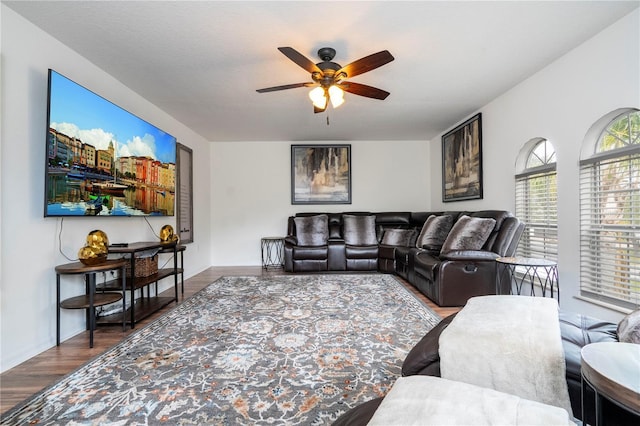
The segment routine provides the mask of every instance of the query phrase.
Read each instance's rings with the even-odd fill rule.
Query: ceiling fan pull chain
[[[328,127],[330,123],[329,120],[329,115],[327,113],[326,121]]]

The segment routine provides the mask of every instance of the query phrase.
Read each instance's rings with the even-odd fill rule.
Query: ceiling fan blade
[[[362,84],[351,82],[343,82],[337,86],[346,92],[370,98],[378,99],[383,100],[387,98],[390,93],[380,89],[370,86]]]
[[[290,47],[279,47],[278,50],[282,52],[286,56],[295,63],[310,73],[318,72],[322,74],[322,70],[314,63],[306,57],[294,49]]]
[[[349,78],[367,72],[382,66],[394,60],[394,58],[389,51],[385,50],[359,59],[345,66],[336,72],[336,75],[342,72],[346,73],[348,79]]]
[[[309,87],[317,85],[316,83],[310,82],[306,82],[304,83],[300,83],[284,85],[271,87],[267,88],[259,89],[255,90],[259,93],[263,93],[276,91],[296,88],[303,87]]]

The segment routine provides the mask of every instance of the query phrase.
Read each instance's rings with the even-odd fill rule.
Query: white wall
[[[270,236],[285,236],[287,227],[287,217],[298,212],[311,211],[329,212],[352,211],[424,211],[429,209],[430,189],[429,180],[429,147],[427,141],[376,141],[338,142],[351,144],[352,205],[291,205],[291,144],[303,144],[299,142],[284,141],[280,142],[248,142],[214,143],[211,152],[212,229],[214,265],[260,265],[260,238]],[[329,142],[308,142],[324,144]]]
[[[410,210],[514,209],[514,164],[520,147],[533,137],[548,137],[558,149],[560,252],[559,256],[562,293],[562,307],[612,320],[620,319],[621,314],[575,300],[579,278],[578,253],[578,159],[581,143],[591,123],[610,111],[623,106],[640,106],[638,10],[486,106],[480,109],[483,114],[484,200],[441,203],[441,162],[440,141],[339,142],[352,144],[352,205],[300,206],[290,204],[290,149],[291,141],[274,142],[208,143],[83,58],[2,5],[0,10],[2,50],[0,176],[0,236],[1,371],[3,371],[55,344],[55,265],[68,262],[58,251],[59,219],[42,217],[44,146],[46,119],[46,69],[55,69],[177,137],[180,142],[194,149],[194,244],[189,245],[184,259],[188,277],[211,265],[260,265],[260,237],[285,234],[287,216],[301,211]],[[80,218],[64,220],[61,249],[73,257],[89,231],[98,227],[106,231],[113,241],[154,239],[143,218],[127,218],[105,221]],[[85,320],[80,312],[63,311],[63,338],[83,330]],[[79,281],[64,288],[69,295],[82,291]],[[157,230],[168,220],[150,218]]]
[[[209,143],[77,54],[25,20],[3,4],[1,8],[1,106],[0,233],[1,237],[0,288],[1,371],[5,370],[55,344],[55,266],[69,261],[59,253],[59,249],[74,260],[89,231],[98,228],[104,230],[112,241],[143,241],[157,239],[143,218],[74,218],[64,219],[43,217],[47,84],[47,69],[52,68],[177,137],[178,141],[194,150],[194,218],[195,242],[189,245],[185,254],[185,278],[211,265],[211,245],[209,211],[210,200]],[[82,311],[63,310],[61,332],[63,339],[84,330],[84,316]],[[83,291],[79,279],[65,278],[62,296],[76,295]],[[148,218],[156,233],[168,222],[175,227],[175,218]]]
[[[438,188],[441,151],[439,140],[434,140],[431,147],[432,208],[461,209],[504,208],[513,211],[515,186],[514,179],[516,158],[523,145],[532,138],[540,137],[549,139],[556,148],[557,156],[558,189],[559,267],[562,308],[616,321],[622,317],[621,313],[598,307],[575,298],[579,293],[579,212],[579,162],[581,147],[591,125],[601,117],[618,108],[627,107],[640,107],[640,9],[635,11],[479,110],[483,115],[484,200],[442,204]]]

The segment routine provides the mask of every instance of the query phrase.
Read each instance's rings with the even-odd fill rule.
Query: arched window
[[[630,309],[640,307],[640,111],[632,108],[618,111],[605,117],[595,124],[590,133],[600,130],[599,137],[584,141],[590,152],[583,151],[580,167],[580,200],[581,204],[580,223],[581,227],[580,248],[581,291],[582,295]]]
[[[545,258],[551,260],[557,260],[557,188],[556,155],[554,147],[547,139],[537,138],[526,143],[519,155],[516,168],[520,172],[516,176],[516,216],[526,223],[526,228],[518,245],[517,254],[524,257]]]

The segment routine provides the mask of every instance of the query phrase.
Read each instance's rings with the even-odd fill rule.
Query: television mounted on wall
[[[44,215],[61,217],[72,216],[109,217],[118,216],[174,216],[176,171],[176,138],[51,69],[48,73],[45,192]]]

